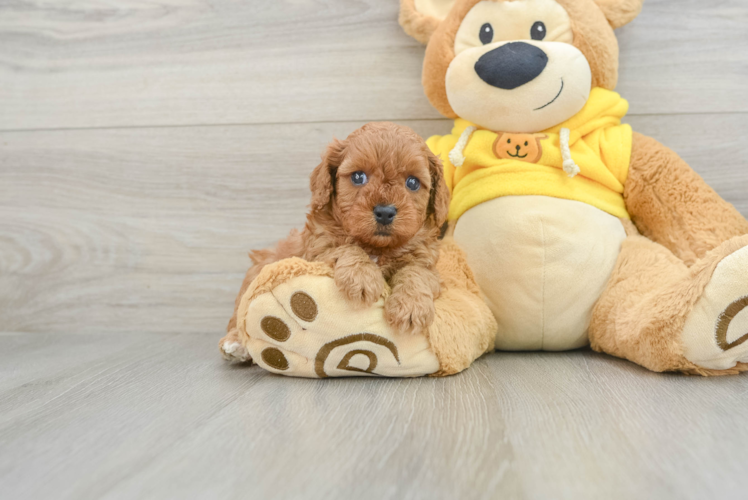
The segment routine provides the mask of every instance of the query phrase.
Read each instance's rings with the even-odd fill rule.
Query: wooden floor
[[[308,199],[307,178],[326,142],[374,119],[407,123],[424,136],[451,128],[428,104],[419,83],[423,48],[399,31],[396,0],[287,0],[283,1],[153,0],[38,2],[0,2],[0,333],[0,483],[0,499],[62,498],[354,498],[358,499],[469,498],[742,498],[748,490],[748,376],[712,379],[653,374],[627,362],[588,352],[491,354],[460,375],[446,379],[296,381],[223,363],[216,347],[247,265],[247,249],[267,246],[301,223]],[[641,18],[618,32],[621,48],[620,92],[632,103],[628,123],[677,150],[724,197],[748,216],[748,5],[744,0],[647,0]]]

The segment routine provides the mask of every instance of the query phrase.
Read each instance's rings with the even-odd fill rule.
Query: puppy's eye
[[[356,171],[358,172],[354,172],[351,176],[351,182],[355,185],[356,185],[360,186],[365,184],[368,180],[368,178],[366,174],[362,171]]]
[[[531,29],[531,38],[534,40],[540,41],[544,39],[546,35],[546,27],[544,23],[540,21],[534,23]]]
[[[490,23],[486,23],[481,26],[479,34],[479,39],[484,45],[492,42],[494,34],[492,26]]]
[[[406,181],[406,187],[410,190],[415,192],[419,189],[421,184],[419,180],[416,178],[412,176],[410,176]]]

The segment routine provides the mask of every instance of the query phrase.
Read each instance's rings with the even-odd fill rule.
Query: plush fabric
[[[331,277],[316,275],[313,264],[299,259],[288,259],[268,266],[259,274],[258,279],[272,275],[273,289],[263,292],[264,287],[250,291],[242,301],[238,318],[238,326],[245,347],[252,358],[258,365],[272,372],[304,377],[319,378],[373,374],[388,376],[421,376],[436,372],[440,365],[424,335],[395,335],[383,318],[384,296],[371,307],[359,309],[348,307],[348,302]],[[310,268],[310,274],[287,273],[286,267],[301,269]]]
[[[467,211],[456,223],[455,240],[465,251],[471,268],[477,270],[476,280],[498,324],[495,342],[497,348],[503,350],[566,350],[588,345],[588,329],[594,306],[606,286],[615,266],[620,246],[626,235],[619,219],[586,203],[547,196],[528,195],[524,196],[504,196],[482,203]]]
[[[416,9],[416,0],[402,0],[399,17],[399,23],[408,34],[420,42],[426,44],[431,36],[438,26],[441,20],[430,14],[420,14]]]
[[[618,218],[628,218],[622,194],[630,159],[632,135],[630,127],[619,123],[629,106],[617,93],[598,88],[593,90],[589,104],[573,118],[540,134],[528,135],[497,133],[482,129],[472,133],[465,149],[463,166],[457,168],[449,161],[450,152],[469,123],[458,119],[451,135],[430,137],[428,144],[443,160],[447,182],[453,194],[450,218],[458,221],[454,239],[468,252],[470,266],[480,270],[478,282],[499,325],[496,341],[497,348],[507,350],[563,350],[585,345],[593,307],[609,279],[625,234]],[[572,156],[581,168],[581,173],[570,180],[562,168],[559,133],[563,127],[571,128],[570,140]],[[506,156],[497,146],[513,139],[523,141],[513,154],[528,154],[521,160]],[[523,145],[534,140],[539,143],[538,155]]]
[[[580,111],[587,102],[591,88],[592,74],[590,65],[583,53],[572,44],[574,37],[572,22],[565,9],[554,0],[524,0],[520,2],[479,2],[467,14],[456,33],[453,46],[455,55],[444,78],[446,94],[452,111],[464,119],[480,124],[485,129],[508,132],[538,132],[554,126]],[[538,31],[532,35],[533,25]]]
[[[595,2],[600,8],[610,24],[612,28],[617,29],[627,24],[635,19],[641,11],[644,0],[595,0]]]
[[[691,265],[712,249],[733,237],[748,234],[748,223],[734,207],[726,202],[695,172],[674,152],[665,147],[654,139],[635,133],[633,139],[632,159],[624,192],[624,197],[628,211],[641,234],[666,247],[687,265]]]
[[[593,0],[557,0],[566,9],[572,20],[573,45],[583,53],[590,65],[592,72],[592,87],[600,87],[611,90],[615,89],[618,78],[618,64],[619,50],[617,41],[612,28],[602,11]],[[427,98],[440,113],[449,118],[457,118],[449,102],[445,84],[445,76],[454,56],[454,47],[455,37],[462,19],[473,6],[483,0],[464,0],[456,2],[449,16],[442,21],[436,29],[431,32],[426,50],[423,68],[422,81]],[[409,23],[416,23],[422,16],[410,9],[408,2],[402,2],[401,7],[401,18],[407,18]],[[622,19],[614,15],[617,20]]]
[[[633,225],[626,225],[630,235],[622,246],[615,270],[594,311],[590,329],[590,341],[593,349],[630,360],[654,371],[681,371],[692,374],[709,375],[734,374],[748,369],[747,365],[732,357],[730,365],[723,370],[715,370],[694,364],[685,357],[682,336],[684,325],[712,278],[713,273],[722,260],[748,245],[748,236],[732,238],[710,252],[690,268],[666,248],[639,234]],[[711,341],[711,329],[699,331],[699,339]],[[742,260],[748,265],[748,257]],[[748,275],[748,269],[744,268],[745,275]],[[738,351],[733,354],[745,354]]]
[[[590,65],[592,73],[592,86],[614,90],[618,81],[619,47],[613,30],[602,11],[593,0],[557,0],[566,9],[572,20],[574,39],[573,45],[583,53]]]
[[[436,303],[436,319],[427,332],[429,342],[440,364],[439,370],[432,375],[443,376],[457,373],[469,367],[472,362],[483,354],[494,350],[494,341],[497,328],[496,320],[482,299],[480,289],[462,251],[450,236],[443,241],[439,261],[437,265],[443,284],[442,292]]]
[[[620,124],[628,109],[628,103],[615,92],[597,88],[592,91],[588,104],[574,117],[544,132],[527,137],[510,134],[498,134],[489,130],[480,129],[472,133],[464,151],[465,161],[461,167],[453,166],[448,155],[465,129],[473,124],[461,119],[456,120],[451,134],[444,136],[433,136],[426,141],[428,145],[444,164],[445,179],[452,194],[449,216],[450,220],[456,220],[474,206],[501,196],[518,195],[543,195],[585,202],[617,217],[629,218],[623,198],[623,187],[627,177],[631,154],[632,134],[630,126]],[[513,140],[521,147],[515,153],[523,154],[526,142],[537,139],[541,154],[535,163],[526,160],[536,158],[510,158],[495,149]],[[559,139],[561,128],[570,128],[571,135],[569,143],[572,157],[581,170],[580,174],[570,179],[564,171]]]
[[[450,16],[440,23],[438,27],[429,38],[429,42],[426,48],[422,77],[422,82],[426,96],[432,105],[443,115],[448,118],[458,118],[448,101],[445,82],[445,76],[451,62],[454,58],[454,39],[462,18],[478,0],[473,0],[469,2],[459,3],[454,6]],[[418,13],[412,15],[417,17]]]
[[[748,276],[748,237],[733,238],[711,253],[726,254],[715,268],[699,299],[688,316],[683,328],[684,357],[694,364],[711,370],[729,370],[734,366],[739,349],[748,341],[748,295],[745,295],[744,283]],[[703,335],[703,331],[715,330],[716,344],[713,337]],[[715,316],[719,320],[714,324]]]
[[[331,267],[324,263],[308,262],[298,258],[285,259],[265,267],[246,289],[240,298],[234,339],[245,349],[253,361],[266,370],[283,375],[316,378],[347,376],[441,376],[454,374],[467,368],[476,358],[493,349],[496,324],[493,316],[481,298],[479,289],[465,259],[464,253],[449,236],[442,243],[437,269],[442,281],[442,293],[436,301],[436,318],[429,329],[417,335],[395,333],[384,319],[384,303],[392,291],[387,287],[378,301],[370,307],[354,308],[334,283]]]

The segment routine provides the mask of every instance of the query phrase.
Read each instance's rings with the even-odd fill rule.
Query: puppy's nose
[[[388,225],[392,223],[397,213],[397,208],[393,205],[377,205],[373,211],[377,223],[384,225]]]
[[[479,77],[488,84],[501,89],[512,90],[533,80],[542,73],[548,62],[548,55],[538,47],[522,42],[512,42],[492,50],[482,55],[475,64],[474,68]]]

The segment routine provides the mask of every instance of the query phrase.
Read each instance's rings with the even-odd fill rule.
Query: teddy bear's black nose
[[[384,225],[388,225],[392,223],[397,213],[397,208],[393,205],[377,205],[373,210],[376,221],[380,224]]]
[[[542,73],[548,62],[548,55],[538,47],[522,42],[512,42],[492,50],[484,54],[479,58],[474,67],[477,74],[485,82],[490,85],[501,89],[512,90],[533,80]]]

